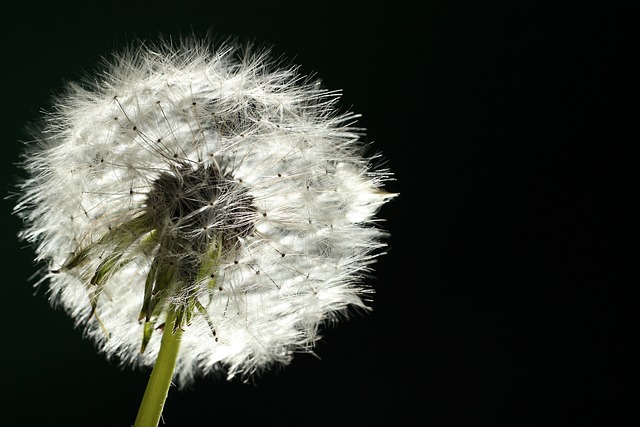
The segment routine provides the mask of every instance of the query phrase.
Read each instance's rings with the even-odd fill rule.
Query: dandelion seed
[[[20,186],[21,194],[15,209],[27,224],[19,237],[34,244],[37,261],[47,264],[41,280],[47,283],[53,303],[62,306],[105,355],[129,366],[153,366],[161,346],[161,329],[171,326],[182,333],[174,380],[184,385],[196,376],[221,371],[229,376],[252,374],[275,363],[288,363],[294,353],[312,351],[321,324],[345,313],[348,307],[365,307],[369,289],[363,282],[377,256],[383,252],[383,232],[376,224],[375,214],[392,196],[381,188],[392,175],[365,157],[360,130],[352,127],[357,115],[337,112],[338,93],[322,89],[317,83],[299,75],[295,67],[283,67],[269,59],[268,52],[224,46],[213,50],[208,42],[188,41],[135,49],[117,57],[93,81],[70,85],[48,114],[21,163],[29,175]]]

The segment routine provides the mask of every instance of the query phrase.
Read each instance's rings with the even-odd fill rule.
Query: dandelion
[[[46,283],[52,304],[63,307],[101,352],[127,366],[164,366],[178,385],[188,384],[196,376],[219,372],[246,377],[276,364],[287,364],[295,352],[312,352],[321,324],[339,318],[350,307],[366,308],[370,288],[363,282],[377,256],[384,252],[384,232],[376,223],[375,214],[393,195],[381,189],[391,173],[374,165],[375,157],[366,157],[360,129],[353,126],[358,115],[337,111],[338,92],[328,91],[293,67],[270,60],[268,50],[235,47],[230,43],[214,49],[209,41],[190,40],[139,47],[115,56],[94,79],[70,85],[45,116],[22,160],[28,176],[22,183],[15,211],[26,223],[19,237],[34,245],[37,261],[44,265],[39,283]]]

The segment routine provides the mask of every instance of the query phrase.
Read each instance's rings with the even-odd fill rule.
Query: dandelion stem
[[[178,354],[182,336],[182,332],[180,328],[174,328],[176,316],[174,311],[170,311],[167,316],[164,328],[160,350],[148,383],[136,418],[134,427],[156,427],[158,425],[171,382]]]

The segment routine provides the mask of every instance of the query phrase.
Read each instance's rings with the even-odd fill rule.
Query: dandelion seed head
[[[363,282],[376,258],[384,252],[384,233],[374,218],[382,205],[394,196],[381,188],[392,176],[386,169],[374,168],[361,143],[362,131],[353,125],[358,115],[337,111],[338,92],[325,90],[314,80],[301,76],[296,68],[272,61],[267,50],[239,48],[230,42],[215,49],[208,41],[188,40],[136,48],[114,57],[92,80],[70,85],[49,110],[21,162],[28,176],[20,185],[21,194],[15,209],[26,224],[19,237],[35,245],[36,260],[49,266],[43,276],[54,304],[62,306],[105,355],[132,366],[152,366],[159,349],[161,329],[168,310],[174,310],[184,334],[174,380],[184,385],[197,376],[214,372],[249,375],[277,363],[288,363],[294,353],[312,351],[322,323],[344,315],[349,307],[367,307],[363,297],[372,290]]]

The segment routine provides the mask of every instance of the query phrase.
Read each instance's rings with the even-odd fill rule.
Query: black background
[[[385,226],[391,233],[389,253],[377,262],[373,312],[327,329],[315,356],[298,355],[290,366],[264,374],[251,384],[204,378],[185,391],[172,390],[164,410],[166,426],[266,423],[270,425],[369,424],[387,418],[393,425],[466,426],[564,426],[609,425],[621,413],[621,381],[610,360],[623,349],[613,325],[619,309],[612,287],[617,281],[609,214],[617,204],[612,191],[619,181],[618,125],[626,116],[615,100],[625,89],[626,72],[620,66],[622,36],[616,7],[604,1],[598,6],[559,6],[556,2],[504,5],[487,2],[234,2],[151,4],[98,2],[76,7],[23,5],[4,13],[2,67],[2,178],[7,194],[11,189],[24,123],[34,119],[66,80],[76,80],[95,67],[100,57],[135,40],[194,33],[233,36],[275,46],[273,51],[301,65],[303,73],[315,72],[329,89],[344,89],[342,105],[364,115],[359,124],[367,128],[367,139],[384,154],[397,179],[387,188],[402,195],[382,209]],[[4,371],[1,425],[132,426],[149,373],[122,369],[98,355],[62,312],[50,308],[42,291],[35,295],[27,280],[34,271],[32,252],[15,239],[21,223],[11,214],[12,200],[3,200],[2,366]]]

